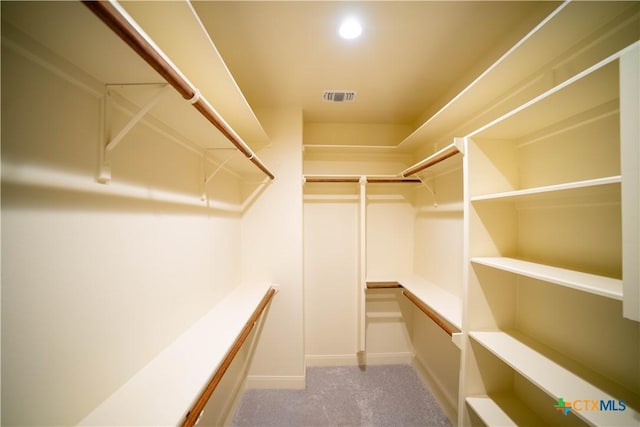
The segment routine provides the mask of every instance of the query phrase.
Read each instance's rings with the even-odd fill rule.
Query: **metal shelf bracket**
[[[138,122],[143,119],[146,114],[156,105],[169,90],[170,85],[164,83],[159,89],[116,135],[112,137],[112,122],[114,103],[112,92],[114,86],[120,85],[105,85],[105,92],[103,98],[103,105],[102,142],[99,148],[99,167],[97,181],[104,184],[108,183],[111,179],[110,156],[111,153]]]

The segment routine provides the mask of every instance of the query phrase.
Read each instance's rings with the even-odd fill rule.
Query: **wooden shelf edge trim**
[[[393,281],[367,281],[366,284],[367,289],[386,289],[403,288],[403,287],[399,282]]]
[[[265,309],[277,291],[274,287],[270,287],[265,294],[244,327],[239,336],[235,340],[233,345],[226,355],[218,369],[214,373],[211,379],[191,409],[187,414],[185,419],[181,425],[183,427],[190,427],[194,426],[207,403],[238,352],[242,346]]]
[[[440,317],[434,313],[421,301],[414,295],[406,289],[402,291],[403,295],[407,298],[426,315],[432,320],[444,331],[451,337],[453,337],[453,333],[458,331],[452,328],[444,321]]]
[[[147,36],[127,19],[125,12],[120,10],[111,0],[103,0],[97,1],[83,0],[84,4],[119,37],[126,43],[146,62],[164,78],[183,98],[187,100],[243,154],[250,161],[271,179],[275,177],[242,139],[213,108],[199,92],[165,56],[160,50],[149,41]]]

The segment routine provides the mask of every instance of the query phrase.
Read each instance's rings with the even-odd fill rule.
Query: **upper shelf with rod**
[[[464,153],[463,143],[463,139],[459,138],[454,138],[453,142],[420,161],[402,171],[400,175],[404,178],[412,176],[431,168],[433,168],[448,159],[460,153]]]
[[[237,132],[228,124],[202,94],[144,31],[122,6],[115,1],[87,1],[83,3],[155,70],[186,100],[236,148],[243,155],[269,178],[274,179],[273,173],[269,170]],[[186,2],[181,10],[188,12],[193,11]],[[106,151],[115,146],[112,141],[108,141],[105,147]],[[144,107],[141,111],[142,115],[146,112]],[[197,18],[191,14],[193,21]],[[133,118],[139,118],[140,113]]]
[[[164,2],[90,2],[86,6],[80,2],[13,2],[2,7],[3,46],[8,46],[48,69],[75,87],[98,99],[106,98],[109,91],[116,112],[113,130],[114,137],[124,128],[121,123],[143,112],[140,122],[197,155],[203,156],[208,151],[208,161],[215,166],[230,158],[223,168],[233,175],[257,181],[271,174],[258,166],[259,158],[255,155],[270,144],[269,138],[244,97],[188,1]],[[119,26],[128,28],[117,34],[93,14],[89,7],[107,9]],[[146,59],[119,37],[127,37],[148,51]],[[163,85],[175,86],[163,91],[161,99],[149,108],[148,104]],[[179,49],[194,56],[191,63],[180,57]],[[126,134],[119,144],[128,144]],[[111,138],[105,138],[102,145],[110,144]],[[148,61],[159,61],[155,66]]]
[[[304,175],[303,178],[305,183],[359,183],[363,181],[369,184],[385,184],[408,183],[420,183],[420,180],[416,178],[406,178],[393,175],[362,175],[364,176],[356,175],[326,175]]]

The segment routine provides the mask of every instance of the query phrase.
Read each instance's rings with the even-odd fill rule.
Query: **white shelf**
[[[566,401],[586,399],[607,401],[611,400],[617,402],[621,400],[629,401],[629,397],[637,398],[624,389],[588,371],[566,358],[522,335],[500,331],[481,332],[477,331],[468,335],[523,376],[548,394],[554,399],[562,398]],[[606,426],[613,425],[638,425],[640,414],[627,405],[625,411],[572,411],[576,415],[590,424]],[[574,371],[583,371],[578,374]]]
[[[505,257],[474,257],[470,260],[474,263],[483,265],[524,276],[552,283],[582,291],[618,300],[622,300],[622,281],[618,279],[595,275],[567,269],[545,265],[517,259]]]
[[[462,300],[458,297],[438,286],[418,276],[413,275],[400,277],[398,281],[402,286],[414,295],[427,306],[433,310],[439,316],[458,329],[462,330]]]
[[[444,147],[404,170],[400,173],[404,177],[414,176],[428,170],[432,174],[438,173],[440,171],[446,168],[451,168],[450,164],[443,169],[443,165],[453,163],[446,160],[457,157],[457,154],[463,153],[463,139],[454,138],[453,142]]]
[[[604,106],[618,99],[618,84],[619,80],[617,62],[622,52],[618,52],[543,93],[517,108],[471,133],[466,136],[479,139],[488,139],[521,140],[550,128],[555,124],[578,117],[599,106]]]
[[[477,196],[471,198],[471,202],[492,201],[534,201],[546,199],[560,198],[564,199],[571,198],[585,197],[590,198],[613,192],[620,194],[620,190],[621,176],[613,176],[586,180],[546,186]]]
[[[499,394],[490,396],[472,396],[465,399],[466,403],[472,408],[483,422],[488,426],[500,426],[500,427],[525,425],[536,426],[541,426],[545,424],[537,415],[516,398],[510,395]]]
[[[218,303],[204,316],[160,353],[148,364],[136,373],[132,378],[81,421],[79,425],[161,425],[174,424],[183,418],[220,365],[271,285],[266,283],[239,286]],[[140,408],[154,408],[154,411],[141,411]]]

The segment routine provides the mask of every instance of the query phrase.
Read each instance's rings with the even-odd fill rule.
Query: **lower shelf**
[[[460,298],[440,287],[416,275],[400,277],[398,281],[404,288],[410,292],[442,318],[459,330],[462,330],[462,302]]]
[[[515,397],[507,395],[494,395],[490,396],[484,395],[480,396],[467,397],[465,400],[468,406],[472,408],[485,425],[490,426],[522,426],[526,425],[535,426],[541,426],[545,424],[539,417]]]
[[[186,413],[208,384],[213,374],[217,372],[224,363],[226,355],[233,347],[256,310],[272,287],[270,283],[239,285],[220,301],[207,313],[134,375],[113,394],[92,411],[79,425],[175,425],[177,421],[184,420]],[[140,410],[140,408],[155,408],[152,410]]]
[[[637,396],[624,388],[580,367],[563,356],[518,333],[499,331],[477,331],[470,332],[469,336],[554,399],[563,399],[565,403],[577,403],[571,410],[580,418],[590,424],[606,426],[617,425],[639,425],[640,414],[625,402],[637,402]],[[590,405],[582,404],[585,400],[598,402],[595,408]]]

